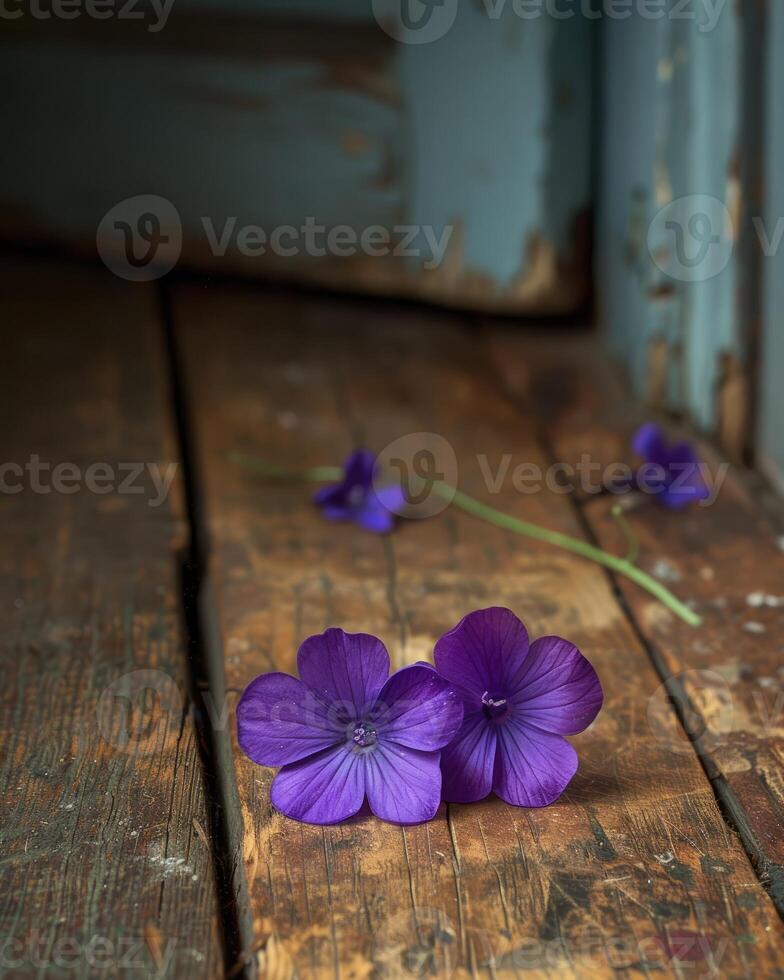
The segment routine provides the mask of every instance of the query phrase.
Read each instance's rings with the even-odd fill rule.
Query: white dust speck
[[[659,559],[653,563],[651,571],[654,576],[662,581],[671,582],[679,582],[682,577],[678,569],[664,559]]]
[[[773,608],[778,608],[784,605],[784,597],[777,596],[758,591],[750,593],[747,597],[747,604],[755,608],[760,608],[764,607]]]
[[[164,878],[168,878],[174,875],[183,874],[193,875],[194,871],[192,867],[186,863],[185,858],[180,856],[166,856],[163,852],[162,846],[159,842],[155,842],[150,848],[148,852],[147,857],[150,863],[161,869]]]
[[[755,621],[751,621],[743,624],[743,629],[748,632],[757,635],[765,633],[765,626],[761,623]]]

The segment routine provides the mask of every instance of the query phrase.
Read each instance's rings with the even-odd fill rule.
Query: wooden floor
[[[784,542],[743,475],[732,474],[714,505],[675,515],[644,502],[627,516],[640,545],[639,564],[692,604],[705,620],[698,630],[685,626],[642,591],[579,558],[481,523],[453,508],[382,538],[321,520],[306,487],[267,484],[229,460],[239,450],[291,467],[338,463],[358,444],[379,450],[402,434],[425,431],[442,434],[456,450],[461,488],[502,510],[622,552],[626,546],[604,495],[516,491],[510,478],[490,496],[481,465],[574,463],[586,452],[601,464],[628,459],[628,437],[643,410],[627,400],[594,343],[575,332],[531,331],[416,308],[207,283],[126,284],[97,269],[6,256],[0,277],[3,312],[0,595],[3,684],[0,693],[0,976],[265,976],[270,978],[715,976],[784,977]],[[466,612],[492,603],[512,607],[535,635],[560,632],[578,644],[600,672],[607,699],[597,722],[575,741],[581,768],[561,800],[546,810],[519,810],[492,798],[471,806],[445,805],[428,825],[400,828],[366,817],[327,829],[297,824],[269,807],[271,771],[253,765],[237,750],[232,711],[245,684],[263,670],[293,671],[298,642],[332,624],[378,634],[398,666],[430,656],[434,641]],[[34,458],[47,464],[104,465],[101,491],[78,480],[47,493]],[[159,481],[169,463],[179,464],[168,494]]]

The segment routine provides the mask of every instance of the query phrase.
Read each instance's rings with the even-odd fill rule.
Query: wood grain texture
[[[167,413],[164,357],[154,295],[147,287],[127,286],[103,271],[6,261],[2,274],[4,337],[0,374],[0,428],[3,434],[0,551],[0,659],[3,681],[0,691],[0,842],[0,976],[216,976],[222,961],[199,753],[189,708],[174,548],[183,537],[177,482],[161,505],[148,471],[120,489],[129,474],[123,464],[168,465],[178,460]],[[36,456],[48,469],[35,478],[8,466],[24,466]],[[97,474],[102,492],[89,491],[88,467],[103,464]],[[80,469],[54,472],[64,462]]]
[[[666,673],[683,692],[680,698],[690,720],[689,727],[717,788],[780,909],[784,910],[784,662],[784,554],[781,536],[738,471],[728,471],[714,502],[676,515],[641,496],[630,501],[627,520],[640,545],[639,565],[666,582],[704,618],[701,629],[690,629],[626,580],[617,583],[644,637]],[[587,346],[557,338],[521,341],[511,333],[493,339],[497,360],[510,385],[542,419],[553,456],[573,466],[584,453],[603,469],[612,462],[634,462],[628,443],[636,425],[645,419],[640,409],[627,400],[612,371]],[[625,544],[609,511],[618,498],[586,495],[581,502],[585,516],[602,547],[621,552]],[[707,446],[702,448],[716,478],[723,464]]]
[[[298,643],[329,625],[374,632],[387,643],[394,667],[430,656],[437,638],[472,608],[505,603],[523,617],[534,636],[553,631],[573,639],[597,667],[606,691],[605,709],[590,730],[576,739],[582,767],[561,801],[546,810],[515,809],[492,797],[476,805],[443,807],[431,823],[400,829],[365,815],[334,828],[300,825],[271,810],[268,796],[273,771],[253,765],[237,751],[236,765],[244,822],[244,851],[260,967],[269,976],[610,976],[620,972],[681,976],[692,970],[732,976],[776,976],[778,919],[736,836],[725,826],[708,780],[667,703],[652,728],[646,709],[661,683],[602,572],[578,559],[485,525],[452,509],[426,520],[408,522],[388,539],[324,521],[310,504],[311,487],[265,483],[227,460],[232,451],[250,452],[287,467],[336,463],[360,443],[379,450],[398,436],[423,430],[443,434],[456,450],[463,490],[488,497],[477,454],[484,454],[494,472],[503,453],[519,453],[530,462],[545,464],[533,424],[501,394],[502,382],[461,320],[360,304],[215,288],[182,287],[174,306],[189,384],[212,550],[210,569],[233,698],[256,674],[268,670],[294,671]],[[491,503],[503,509],[578,535],[582,530],[572,506],[556,492],[521,496],[506,481]]]

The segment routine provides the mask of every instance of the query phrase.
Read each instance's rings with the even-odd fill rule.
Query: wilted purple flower
[[[646,423],[635,432],[632,438],[632,449],[645,461],[635,474],[635,486],[650,493],[654,493],[663,504],[672,509],[682,508],[692,502],[708,498],[711,494],[702,476],[700,461],[693,446],[687,440],[669,445],[660,426],[655,423]]]
[[[376,457],[369,450],[361,449],[351,454],[343,463],[344,475],[341,482],[321,489],[314,495],[314,500],[328,519],[339,521],[350,520],[375,533],[388,533],[394,526],[395,515],[401,513],[405,505],[405,498],[401,487],[396,484],[381,488],[374,487],[374,477],[376,466]]]
[[[594,669],[572,643],[554,635],[540,638],[530,644],[525,626],[510,609],[496,607],[472,612],[438,640],[435,649],[435,669],[458,688],[464,700],[464,721],[453,742],[442,752],[443,798],[453,802],[472,802],[494,792],[509,804],[531,807],[547,806],[560,796],[577,769],[577,754],[563,736],[583,731],[597,716],[603,700],[601,685]]]
[[[257,764],[282,767],[272,783],[271,802],[287,816],[309,823],[331,824],[357,814],[366,796],[371,809],[379,818],[398,823],[416,823],[433,818],[441,799],[440,749],[450,741],[462,722],[462,704],[457,691],[428,664],[417,664],[401,669],[389,678],[389,654],[379,639],[369,634],[350,634],[334,627],[304,641],[296,656],[300,679],[279,672],[260,675],[247,686],[237,707],[238,741],[245,754]]]

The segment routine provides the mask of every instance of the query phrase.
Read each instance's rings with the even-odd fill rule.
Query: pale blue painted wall
[[[388,36],[374,18],[369,0],[296,0],[281,2],[178,0],[160,36],[116,29],[104,44],[100,22],[84,33],[59,23],[16,32],[3,45],[0,102],[14,144],[0,162],[0,205],[41,237],[89,243],[104,212],[119,200],[145,192],[170,198],[182,216],[186,243],[183,261],[202,261],[200,218],[237,216],[238,224],[299,225],[309,216],[326,225],[391,226],[400,223],[459,227],[460,255],[433,295],[451,301],[536,313],[548,304],[516,290],[527,275],[532,240],[556,249],[548,300],[567,309],[585,299],[586,262],[577,252],[576,220],[590,207],[591,22],[579,17],[563,23],[548,16],[523,21],[508,2],[499,18],[490,14],[493,6],[461,1],[454,25],[442,38],[424,45],[401,44]],[[282,50],[264,50],[264,31],[280,22],[288,33]],[[376,269],[367,262],[355,272],[371,283]],[[303,275],[318,274],[318,261],[307,259]],[[187,45],[195,24],[201,40],[197,48]],[[352,286],[351,273],[334,283]]]
[[[592,34],[590,22],[579,17],[563,23],[546,16],[527,21],[515,15],[510,4],[497,19],[490,19],[481,3],[460,5],[454,26],[446,37],[430,45],[400,47],[398,68],[408,112],[408,139],[413,150],[408,157],[410,211],[418,220],[439,226],[459,219],[466,227],[465,259],[468,265],[507,283],[523,271],[526,246],[532,236],[542,235],[566,255],[573,246],[574,217],[590,206],[590,127]]]
[[[726,356],[744,360],[746,329],[739,298],[742,255],[737,243],[741,220],[738,163],[741,135],[741,23],[736,5],[726,4],[711,31],[698,19],[645,19],[636,14],[625,20],[605,19],[602,23],[601,181],[597,233],[599,252],[599,312],[612,347],[626,364],[637,391],[649,391],[657,379],[653,349],[665,344],[667,368],[663,391],[663,406],[688,415],[707,431],[719,426],[719,388]],[[711,216],[722,248],[733,252],[727,266],[703,281],[685,281],[680,273],[674,232],[655,218],[671,202],[694,194],[720,202]],[[730,220],[723,220],[720,207],[725,206]]]
[[[759,453],[761,463],[784,492],[784,238],[774,254],[763,259],[764,300],[760,368]],[[769,77],[769,92],[767,104],[766,177],[766,198],[765,219],[767,239],[773,244],[777,224],[784,227],[784,5],[776,2],[769,10],[768,53]]]

